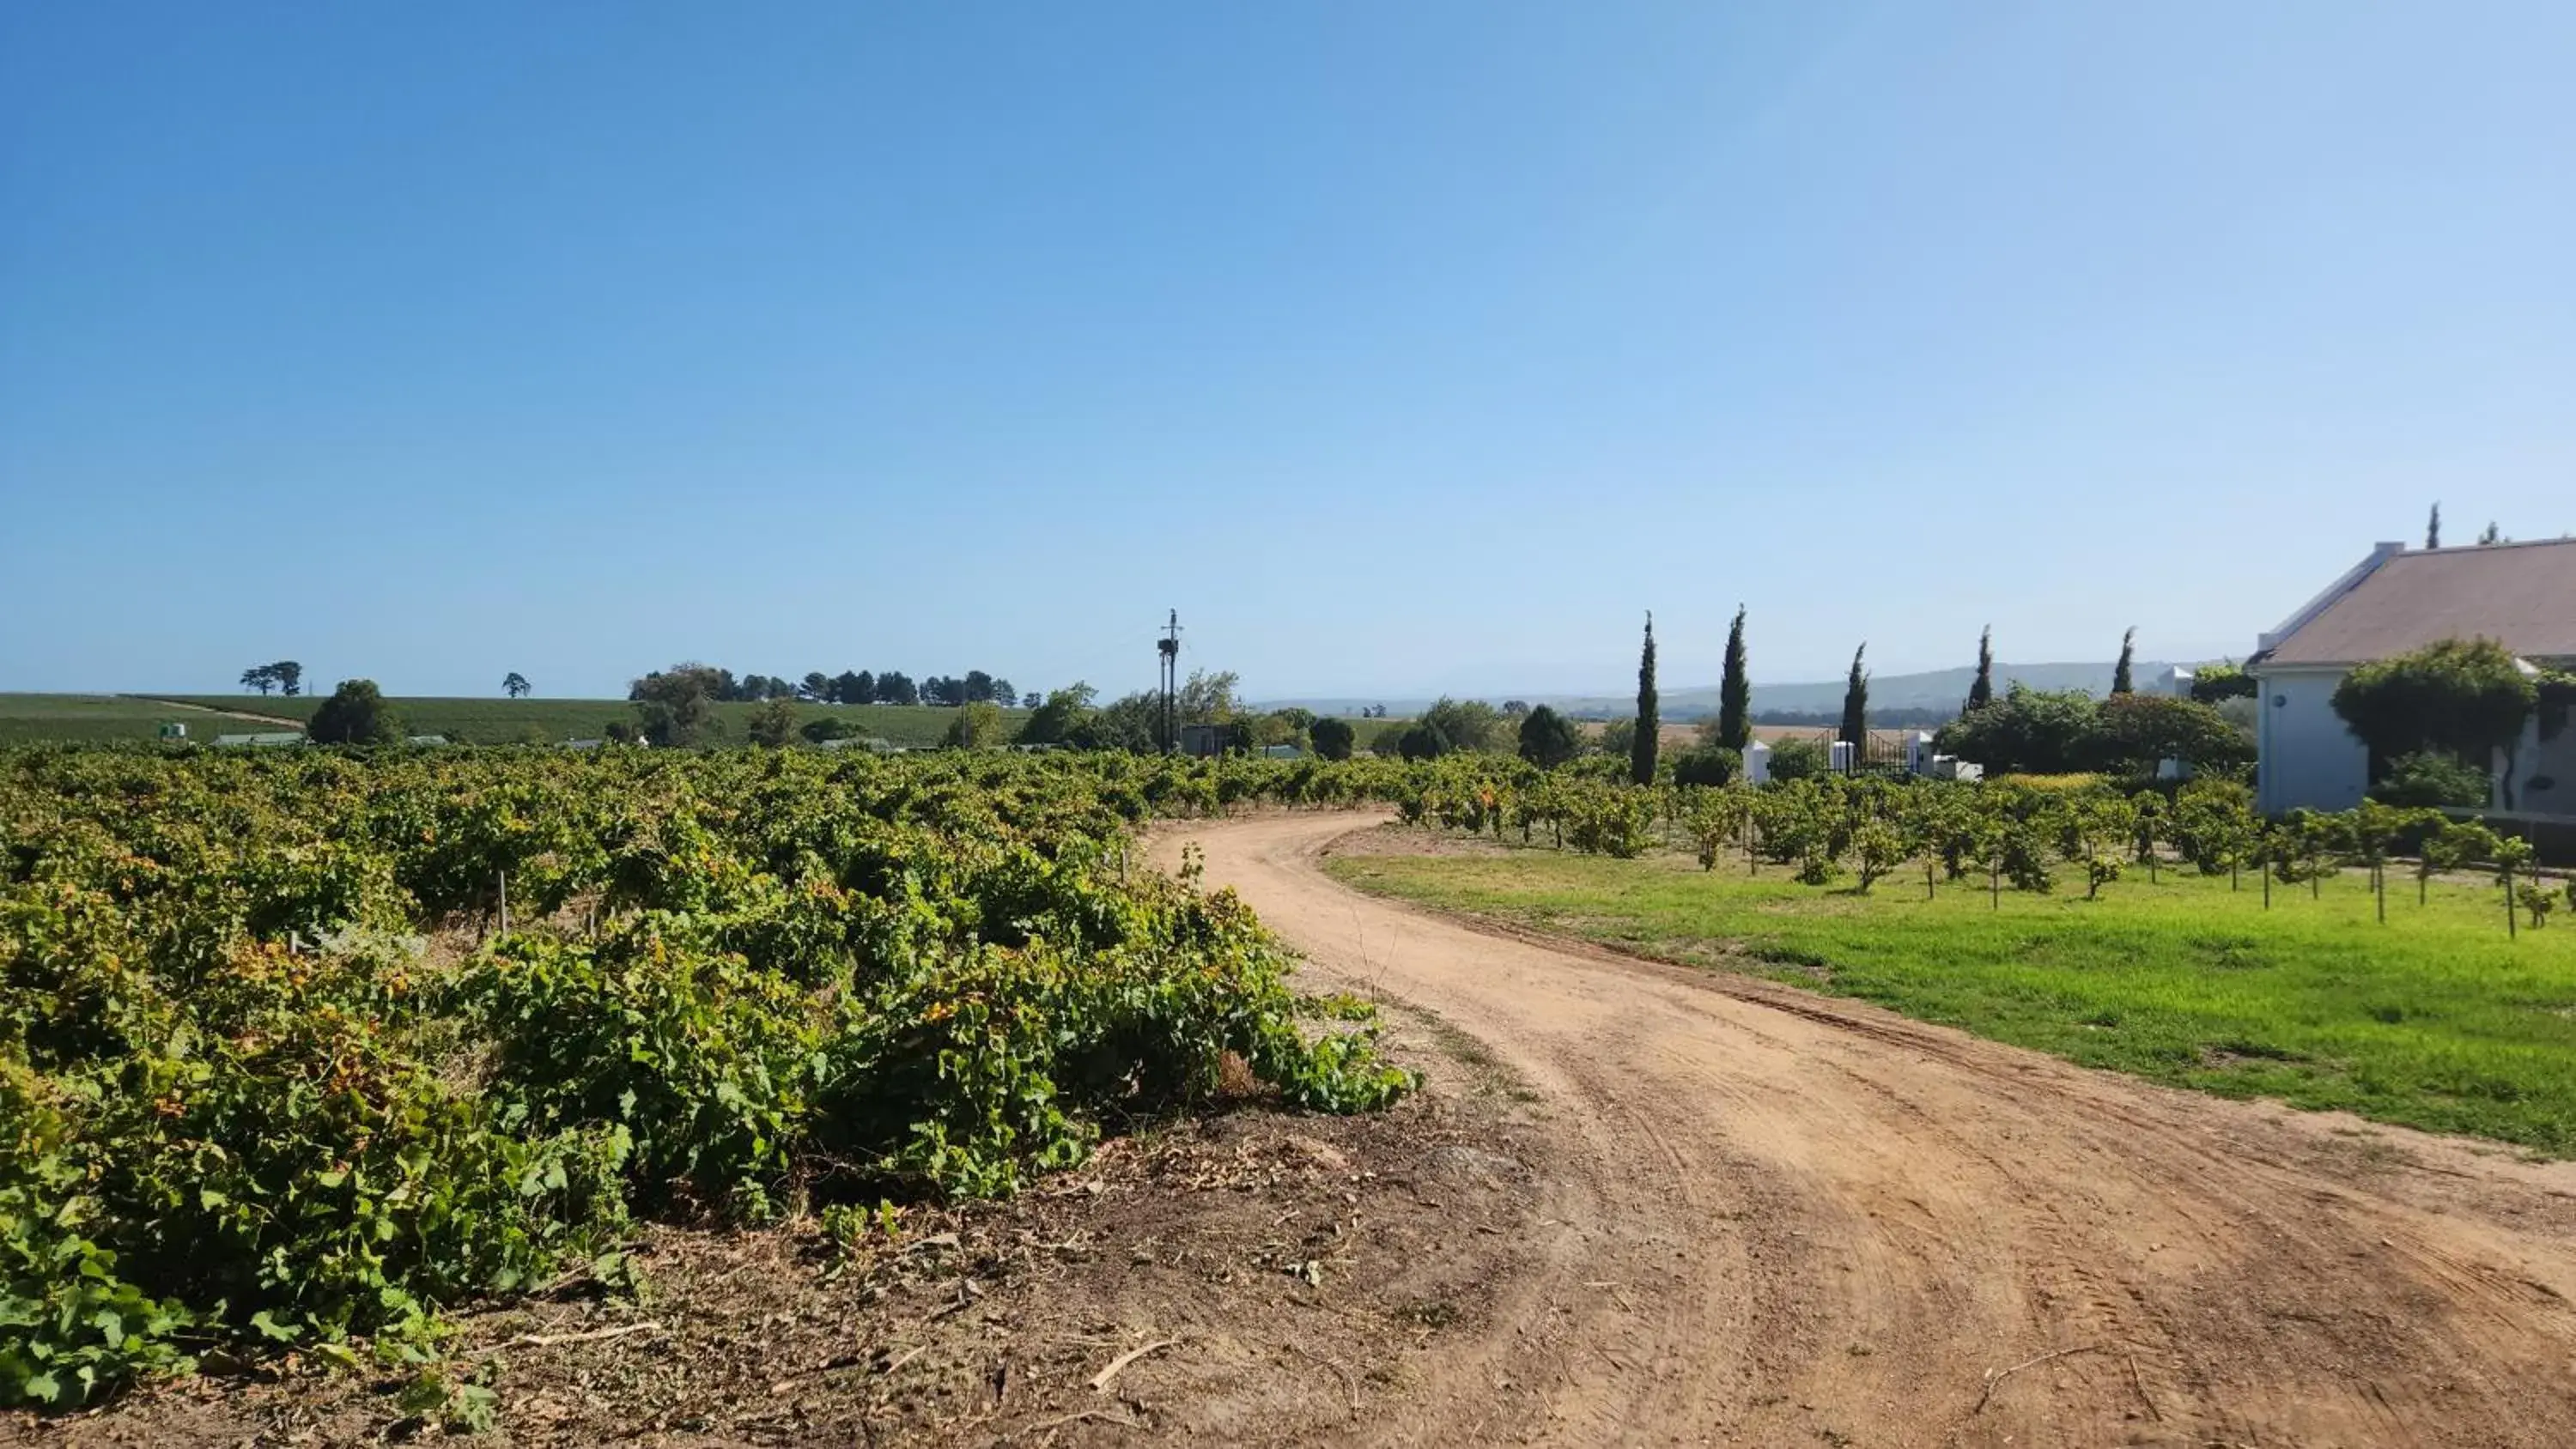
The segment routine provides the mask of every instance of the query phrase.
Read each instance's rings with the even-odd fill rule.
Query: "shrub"
[[[2428,749],[2462,758],[2479,759],[2516,741],[2538,701],[2538,689],[2511,653],[2492,640],[2449,640],[2407,654],[2362,665],[2343,677],[2331,699],[2334,710],[2379,759],[2391,760]]]
[[[1345,761],[1351,759],[1356,731],[1348,721],[1332,717],[1323,717],[1315,720],[1308,728],[1308,739],[1316,755],[1326,761]]]
[[[2392,762],[2384,776],[2369,790],[2372,798],[2396,806],[2484,808],[2490,803],[2492,785],[2489,772],[2440,751],[2425,750],[2404,755]]]
[[[1769,775],[1774,782],[1786,782],[1820,778],[1829,774],[1831,759],[1827,747],[1819,741],[1803,737],[1791,737],[1778,742],[1771,747]]]
[[[1574,725],[1549,706],[1542,704],[1532,710],[1522,719],[1518,734],[1518,753],[1520,758],[1542,769],[1554,769],[1572,760],[1580,753],[1581,742]]]
[[[1721,747],[1705,745],[1681,752],[1673,761],[1673,781],[1678,785],[1713,787],[1726,785],[1739,776],[1743,766],[1739,752]]]
[[[397,714],[385,703],[377,685],[369,679],[343,681],[315,712],[307,726],[307,737],[317,744],[396,744],[403,738]]]

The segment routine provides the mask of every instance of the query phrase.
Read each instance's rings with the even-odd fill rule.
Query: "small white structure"
[[[1835,774],[1850,774],[1855,766],[1856,753],[1851,742],[1837,739],[1829,744],[1829,769]]]
[[[1935,757],[1933,750],[1933,737],[1929,732],[1913,731],[1904,736],[1906,770],[1912,776],[1927,776],[1932,774]]]
[[[1771,765],[1772,747],[1756,738],[1743,752],[1743,777],[1749,785],[1764,785],[1771,782]]]
[[[279,747],[296,746],[305,743],[307,737],[299,732],[271,732],[263,733],[219,734],[211,742],[218,747]]]
[[[2369,784],[2369,751],[2332,710],[2334,689],[2354,667],[2452,639],[2491,638],[2515,654],[2528,670],[2576,665],[2576,538],[2424,550],[2386,542],[2260,640],[2245,668],[2258,682],[2258,809],[2270,815],[2300,807],[2342,811],[2359,803]],[[2576,817],[2576,727],[2543,738],[2537,711],[2519,743],[2493,760],[2495,807],[2544,818]]]
[[[2187,666],[2169,666],[2158,679],[2155,687],[2157,692],[2171,697],[2187,699],[2191,697],[2192,688],[2196,680],[2196,670]]]

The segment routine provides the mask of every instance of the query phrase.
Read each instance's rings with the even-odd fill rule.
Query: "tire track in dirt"
[[[1491,1332],[1436,1362],[1416,1389],[1355,1437],[1378,1442],[1710,1442],[1878,1445],[2562,1445],[2576,1432],[2576,1165],[2525,1163],[2481,1145],[2172,1091],[1747,977],[1668,966],[1412,910],[1345,890],[1315,868],[1321,847],[1374,816],[1274,815],[1167,831],[1160,855],[1200,842],[1211,885],[1231,885],[1308,957],[1313,975],[1437,1012],[1529,1081],[1553,1154],[1540,1194],[1538,1269],[1507,1298]]]

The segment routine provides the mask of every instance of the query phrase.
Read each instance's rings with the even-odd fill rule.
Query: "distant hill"
[[[1869,684],[1872,711],[1934,710],[1953,714],[1964,701],[1975,671],[1971,665],[1956,668],[1901,675],[1874,675]],[[2112,662],[2011,664],[1996,662],[1997,690],[2018,682],[2043,690],[2081,689],[2098,696],[2108,692],[2115,666]],[[1754,684],[1751,703],[1754,713],[1839,714],[1845,682],[1838,678],[1810,683]],[[1484,695],[1498,705],[1506,697],[1547,704],[1577,718],[1621,718],[1634,712],[1633,695]],[[1383,704],[1395,715],[1416,715],[1433,701],[1426,699],[1340,697],[1267,701],[1262,709],[1297,705],[1325,714],[1356,714],[1361,707]],[[1659,710],[1666,720],[1683,721],[1714,715],[1719,707],[1719,686],[1713,684],[1662,689]],[[2133,677],[2142,687],[2171,666],[2162,660],[2133,662]]]

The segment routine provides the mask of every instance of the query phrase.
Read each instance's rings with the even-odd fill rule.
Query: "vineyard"
[[[1382,1105],[1411,1084],[1355,1031],[1288,989],[1286,954],[1234,898],[1128,865],[1129,827],[1149,816],[1267,801],[1341,802],[1394,787],[1394,767],[951,755],[890,760],[802,753],[478,752],[259,755],[65,750],[0,754],[0,1350],[0,1402],[71,1406],[136,1376],[293,1348],[325,1360],[431,1363],[443,1306],[585,1278],[615,1289],[633,1272],[618,1250],[633,1221],[754,1222],[809,1210],[850,1217],[887,1201],[1001,1195],[1083,1157],[1109,1123],[1206,1099],[1235,1062],[1292,1106],[1339,1112]]]

